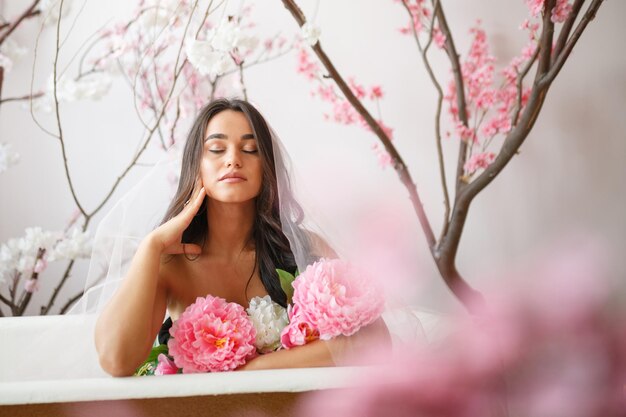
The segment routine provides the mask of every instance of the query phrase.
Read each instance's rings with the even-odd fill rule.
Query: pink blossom
[[[375,85],[370,88],[369,96],[371,100],[383,98],[384,93],[383,92],[382,87],[379,85]]]
[[[545,0],[526,0],[526,3],[529,9],[531,16],[536,17],[542,13],[543,11]]]
[[[35,279],[31,278],[25,282],[25,291],[29,293],[33,293],[39,290],[39,284],[37,279]]]
[[[320,85],[317,90],[317,94],[323,101],[327,101],[333,103],[337,101],[338,97],[332,85],[324,86],[325,85]]]
[[[290,304],[288,307],[289,325],[285,327],[281,333],[281,345],[287,349],[297,346],[300,346],[315,340],[319,339],[319,333],[310,322],[308,322],[301,312],[298,304]]]
[[[444,35],[442,31],[437,27],[436,26],[433,30],[433,42],[434,40],[436,46],[440,48],[444,48],[445,47],[445,43],[447,39],[446,35]]]
[[[400,0],[405,4],[409,11],[411,15],[411,22],[416,32],[419,33],[424,29],[423,21],[427,20],[431,13],[430,9],[424,7],[425,0]],[[414,33],[410,26],[407,28],[400,28],[400,33],[407,34]]]
[[[38,273],[40,273],[44,271],[48,265],[47,260],[42,258],[43,259],[38,259],[33,270],[33,272]]]
[[[382,294],[373,281],[365,272],[344,261],[336,259],[331,260],[323,259],[307,267],[305,271],[300,274],[293,283],[294,290],[293,303],[298,305],[299,310],[306,321],[319,331],[321,340],[326,340],[339,335],[349,336],[357,332],[360,328],[373,322],[381,315],[385,302]]]
[[[464,168],[467,174],[472,174],[480,168],[485,169],[493,162],[495,158],[495,154],[492,152],[482,152],[474,155],[465,163]]]
[[[297,72],[302,74],[306,76],[310,80],[316,78],[319,71],[319,67],[317,63],[311,61],[308,52],[304,48],[300,50],[298,56],[298,63]]]
[[[458,122],[455,129],[457,133],[461,140],[469,143],[473,143],[477,142],[477,138],[476,131],[473,129],[464,125],[462,122]]]
[[[561,23],[565,21],[569,16],[572,11],[572,6],[569,0],[557,0],[556,4],[552,11],[551,20],[555,23]]]
[[[154,375],[161,375],[176,374],[178,371],[178,369],[173,361],[168,358],[165,354],[158,354],[158,364],[154,372]]]
[[[365,88],[361,85],[356,83],[357,82],[353,79],[355,78],[350,78],[348,83],[349,83],[350,88],[357,99],[361,100],[366,97],[366,92]]]
[[[551,19],[554,23],[560,23],[566,20],[572,10],[572,5],[570,4],[570,0],[557,0],[555,5],[552,10]],[[527,5],[529,8],[532,17],[536,17],[544,12],[545,0],[526,0]]]
[[[254,327],[242,306],[235,303],[230,303],[222,298],[207,295],[206,299],[199,296],[194,303],[187,307],[178,320],[174,322],[170,332],[172,336],[168,343],[169,352],[178,368],[182,368],[183,373],[211,372],[232,370],[242,365],[256,354],[256,349],[254,345],[256,335]]]

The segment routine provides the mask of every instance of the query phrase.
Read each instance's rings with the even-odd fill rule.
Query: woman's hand
[[[200,207],[206,196],[205,190],[201,183],[200,178],[196,182],[192,195],[183,208],[178,214],[157,228],[147,236],[154,242],[155,242],[161,250],[161,254],[191,254],[196,255],[201,253],[202,248],[195,244],[181,243],[182,235],[184,231],[190,224]]]

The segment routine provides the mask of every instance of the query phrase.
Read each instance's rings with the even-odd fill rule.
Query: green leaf
[[[168,352],[169,353],[167,344],[162,344],[160,345],[152,348],[150,353],[146,361],[149,362],[154,361],[158,361],[158,355],[162,353],[168,355]]]
[[[139,365],[134,374],[135,376],[139,376],[154,375],[154,371],[155,371],[158,364],[158,355],[162,353],[168,355],[168,347],[165,343],[160,345],[152,348],[147,358],[143,363]]]
[[[280,281],[281,286],[287,297],[287,303],[290,304],[292,299],[294,290],[292,284],[296,277],[290,273],[284,270],[276,268]]]

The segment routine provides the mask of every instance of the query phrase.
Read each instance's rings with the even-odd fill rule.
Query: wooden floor
[[[212,416],[227,417],[251,417],[276,416],[281,417],[294,416],[297,402],[303,393],[258,393],[253,394],[239,394],[207,396],[160,398],[63,403],[0,406],[0,417],[53,417],[57,416],[78,417],[147,417],[170,416],[208,417]]]

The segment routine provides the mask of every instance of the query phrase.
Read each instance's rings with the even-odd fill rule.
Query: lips
[[[232,172],[226,174],[219,178],[219,181],[226,181],[230,182],[235,181],[243,181],[247,180],[244,176],[238,173]]]

